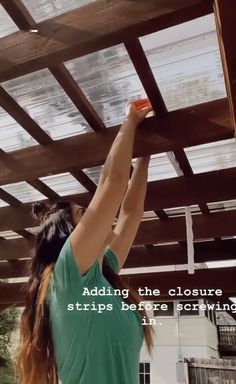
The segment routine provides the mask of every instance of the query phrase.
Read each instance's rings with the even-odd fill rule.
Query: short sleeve
[[[116,255],[110,248],[106,248],[106,250],[104,252],[104,256],[110,265],[114,272],[116,272],[118,274],[121,268],[120,268],[118,259]]]
[[[76,289],[78,293],[82,292],[84,287],[91,286],[95,285],[98,280],[101,276],[101,272],[97,258],[95,261],[85,274],[82,276],[79,267],[73,255],[70,236],[69,236],[65,242],[61,250],[55,265],[53,273],[53,283],[54,289],[58,289],[64,291],[68,291]]]

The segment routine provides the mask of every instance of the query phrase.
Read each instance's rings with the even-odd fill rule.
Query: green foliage
[[[10,345],[10,338],[11,334],[17,327],[17,320],[19,312],[18,309],[14,308],[9,308],[3,311],[0,311],[0,367],[3,366],[7,366],[8,363],[10,359],[10,353],[9,349]]]
[[[0,365],[0,383],[3,384],[15,384],[16,382],[16,377],[14,369],[10,364],[6,364],[8,365],[5,367],[1,367]]]

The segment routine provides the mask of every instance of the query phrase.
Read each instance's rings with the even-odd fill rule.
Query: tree
[[[0,366],[4,366],[7,365],[10,360],[10,338],[11,334],[17,327],[18,323],[17,319],[19,314],[18,309],[14,308],[9,308],[3,311],[0,311]]]

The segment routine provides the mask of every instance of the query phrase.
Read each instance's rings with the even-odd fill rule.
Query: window
[[[205,311],[205,315],[212,323],[216,325],[217,322],[216,317],[215,311],[211,310],[213,309],[208,309],[208,307]],[[206,300],[204,300],[204,304],[207,305],[207,304],[211,304],[212,303]]]
[[[153,316],[156,317],[169,317],[174,316],[174,303],[169,301],[165,302],[157,302],[153,303],[154,305]],[[159,305],[158,308],[155,308],[155,304]],[[165,305],[162,307],[166,309],[163,309],[161,308],[162,305]]]
[[[196,304],[198,305],[198,301],[196,300],[194,301],[181,301],[179,302],[182,306],[183,309],[179,311],[180,316],[198,316],[199,314],[199,308],[193,308],[193,305]]]
[[[150,363],[146,362],[140,362],[139,365],[139,383],[142,384],[150,384]]]

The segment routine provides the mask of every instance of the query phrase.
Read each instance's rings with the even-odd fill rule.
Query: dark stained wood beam
[[[44,145],[52,143],[54,141],[50,137],[27,113],[5,90],[1,85],[0,87],[0,106],[11,116],[17,121],[17,123],[23,127],[38,143]]]
[[[30,240],[23,238],[18,238],[16,239],[8,240],[4,239],[0,239],[0,250],[1,248],[0,260],[14,260],[24,258],[31,258],[31,253],[29,252],[33,249],[34,245],[34,239],[28,239]]]
[[[158,86],[157,85],[155,78],[148,62],[148,60],[140,42],[138,38],[133,38],[131,37],[126,39],[125,44],[126,49],[139,77],[139,78],[148,97],[157,116],[163,115],[168,112],[163,98]]]
[[[49,67],[50,72],[51,72],[63,89],[69,97],[85,119],[93,130],[96,132],[106,129],[104,124],[82,91],[79,86],[65,66],[62,64]]]
[[[152,117],[145,120],[138,128],[135,140],[133,157],[145,156],[151,154],[171,151],[181,147],[193,146],[215,141],[232,138],[234,134],[230,121],[228,109],[227,100],[224,99],[168,113],[167,116],[158,118]],[[56,141],[46,146],[35,146],[21,150],[11,152],[11,158],[19,163],[15,163],[15,170],[6,169],[0,157],[0,185],[11,183],[24,180],[28,181],[34,179],[54,173],[64,172],[69,168],[75,167],[79,169],[100,165],[104,163],[111,146],[118,132],[119,127],[113,127],[97,133],[87,133]]]
[[[6,11],[20,30],[30,30],[28,29],[35,27],[36,29],[36,23],[35,21],[21,0],[11,0],[10,2],[7,0],[0,0],[1,5],[5,8]]]
[[[234,47],[234,33],[236,22],[236,4],[234,0],[214,0],[214,10],[216,25],[217,32],[223,67],[226,86],[227,93],[229,102],[230,110],[232,121],[235,131],[236,129],[236,64],[236,55]]]
[[[187,250],[186,246],[177,244],[175,245],[144,246],[136,246],[132,247],[123,268],[157,267],[160,266],[174,265],[187,264]],[[18,277],[23,277],[28,276],[26,260],[19,260],[30,256],[30,247],[24,246],[23,241],[20,239],[14,244],[20,248],[14,248],[11,244],[7,245],[2,249],[0,241],[1,255],[0,261],[4,259],[8,256],[8,262],[0,262],[0,279],[4,279]],[[236,260],[236,239],[230,240],[222,240],[218,245],[216,241],[200,242],[194,243],[195,257],[195,263],[204,263],[214,261]]]
[[[35,34],[27,31],[14,33],[1,39],[0,60],[0,78],[1,82],[53,65],[109,47],[123,42],[126,36],[130,35],[138,37],[202,16],[212,12],[212,6],[211,1],[204,0],[184,0],[180,1],[170,0],[150,0],[146,2],[134,2],[122,0],[115,2],[108,2],[104,0],[100,0],[52,19],[41,22],[37,26],[39,33]],[[0,2],[6,6],[7,0]]]
[[[170,218],[167,220],[153,219],[155,220],[146,220],[141,222],[137,235],[134,241],[134,245],[164,243],[176,241],[186,241],[186,227],[185,218],[183,215],[182,217]],[[235,223],[236,217],[236,210],[230,211],[216,212],[209,215],[201,215],[203,214],[193,215],[193,231],[195,240],[216,238],[217,237],[231,237],[236,235]],[[19,229],[14,227],[19,225],[15,220],[13,216],[8,217],[4,216],[1,216],[0,225],[2,230],[11,229],[17,231]],[[3,255],[2,249],[0,247],[0,253]],[[17,210],[20,210],[20,206]],[[27,220],[26,216],[25,220]]]
[[[27,269],[27,261],[25,260],[14,260],[18,262],[16,264],[12,264],[9,262],[8,261],[0,263],[0,279],[16,278],[21,277],[25,277],[29,276],[29,272]]]
[[[32,186],[32,187],[36,189],[53,202],[60,199],[60,195],[59,195],[53,190],[40,180],[38,179],[34,179],[36,180],[32,180],[28,181],[28,184]]]
[[[145,244],[151,244],[161,242],[186,241],[186,226],[185,217],[170,218],[167,220],[153,220],[141,222],[134,244],[140,245]],[[236,233],[235,225],[234,225],[236,218],[236,210],[234,211],[216,212],[209,215],[197,214],[199,215],[193,215],[193,227],[194,239],[208,239],[216,237],[227,237],[234,236]]]
[[[122,280],[126,282],[131,287],[135,289],[147,287],[153,290],[158,288],[161,292],[162,298],[166,299],[169,289],[176,289],[177,287],[181,287],[182,291],[186,289],[220,289],[223,291],[224,297],[231,297],[236,295],[235,282],[236,267],[233,268],[206,269],[196,270],[195,275],[189,275],[187,271],[151,273],[141,274],[123,275]],[[7,305],[19,303],[21,306],[24,302],[25,296],[25,283],[0,283],[0,305]],[[169,296],[171,300],[188,300],[188,296]],[[157,301],[161,299],[160,295],[155,297],[148,296],[142,296],[144,300],[148,300],[153,299]],[[210,295],[208,299],[212,298]]]
[[[121,277],[131,286],[135,289],[146,286],[152,289],[159,288],[162,294],[168,294],[169,289],[175,289],[180,286],[182,290],[187,289],[196,289],[194,288],[203,289],[221,289],[225,295],[229,293],[236,295],[235,281],[236,267],[231,268],[203,269],[196,270],[194,275],[189,275],[186,271],[149,273],[125,275]],[[179,298],[188,300],[186,296]],[[174,299],[179,299],[176,295]]]
[[[146,197],[144,207],[145,211],[156,211],[167,208],[171,208],[181,206],[193,205],[199,202],[205,203],[210,202],[224,201],[231,200],[236,198],[236,168],[208,172],[201,174],[197,174],[187,178],[183,176],[169,179],[151,182],[148,183]],[[0,230],[10,229],[11,227],[20,228],[33,227],[38,225],[31,216],[31,211],[32,203],[23,204],[19,207],[19,201],[8,194],[4,190],[0,190],[0,198],[12,205],[16,205],[17,209],[13,207],[0,207]],[[88,206],[93,196],[93,193],[80,193],[82,194],[64,196],[62,200],[68,200],[86,207]],[[47,199],[43,201],[49,202]]]
[[[87,175],[86,173],[81,170],[71,169],[70,172],[72,176],[76,178],[79,182],[81,184],[91,193],[95,193],[97,186]]]
[[[187,264],[187,245],[174,244],[176,245],[158,245],[148,249],[142,246],[135,246],[131,248],[127,259],[124,265],[124,268],[152,267],[157,266],[172,265]],[[194,242],[194,250],[195,252],[194,257],[195,263],[202,263],[214,261],[236,260],[236,239],[223,240],[218,243],[214,241]]]

